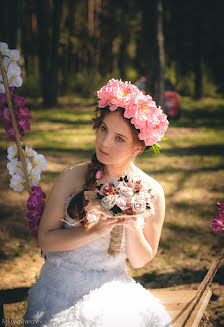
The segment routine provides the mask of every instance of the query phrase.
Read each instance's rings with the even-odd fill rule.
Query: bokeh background
[[[150,93],[168,114],[170,125],[166,135],[168,139],[161,143],[161,154],[157,159],[152,152],[143,153],[135,163],[163,186],[166,197],[166,217],[156,258],[142,269],[130,269],[130,274],[147,288],[196,289],[224,244],[223,232],[212,232],[209,226],[217,214],[216,201],[223,201],[224,179],[224,86],[223,43],[224,22],[223,18],[224,2],[216,0],[212,1],[148,0],[112,0],[25,0],[0,0],[0,41],[7,42],[10,49],[18,48],[21,52],[20,66],[23,73],[23,86],[15,91],[24,97],[32,115],[31,128],[22,139],[23,143],[43,154],[48,162],[48,169],[42,173],[41,187],[48,194],[58,174],[68,166],[88,160],[94,151],[95,136],[90,124],[97,102],[96,91],[112,77],[137,83],[144,76],[146,91]],[[8,138],[0,121],[1,194],[0,204],[0,290],[14,289],[30,287],[35,281],[44,262],[37,242],[30,234],[25,216],[28,192],[14,192],[9,186],[10,176],[7,171],[7,147],[14,144]],[[207,309],[209,320],[203,319],[200,326],[224,326],[224,270],[221,266],[212,283],[213,294]],[[179,102],[177,117],[169,117],[166,95],[166,80],[171,83]],[[26,300],[19,303],[5,305],[5,318],[21,319],[26,307]]]

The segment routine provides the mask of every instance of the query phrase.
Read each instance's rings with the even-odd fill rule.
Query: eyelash
[[[119,136],[117,136],[116,139],[118,142],[124,142],[124,139]],[[107,128],[106,127],[102,125],[101,128],[100,126],[101,131],[106,132],[107,130]]]

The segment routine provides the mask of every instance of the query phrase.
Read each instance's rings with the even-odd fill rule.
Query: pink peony
[[[130,101],[134,101],[134,96],[135,96],[139,93],[139,89],[135,86],[132,84],[128,82],[124,82],[113,79],[110,80],[110,81],[97,92],[99,100],[98,102],[98,106],[99,108],[103,108],[107,106],[109,106],[110,110],[113,111],[117,109],[119,107],[125,108],[125,107]]]
[[[111,79],[110,81],[97,92],[99,98],[98,105],[99,108],[105,108],[107,105],[111,111],[115,111],[119,107],[124,108],[124,118],[131,119],[131,123],[134,124],[135,128],[140,130],[139,138],[144,141],[146,146],[151,146],[153,145],[162,139],[168,127],[169,122],[168,122],[167,117],[163,112],[161,108],[156,106],[156,104],[150,95],[145,95],[134,85],[129,82],[123,82],[120,80]]]

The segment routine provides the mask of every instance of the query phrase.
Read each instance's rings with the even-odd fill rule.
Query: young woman
[[[126,257],[134,268],[141,268],[155,257],[159,242],[165,214],[165,203],[163,190],[159,183],[135,166],[133,160],[138,154],[162,139],[168,125],[166,117],[156,105],[150,96],[146,96],[130,83],[119,81],[112,79],[98,92],[99,99],[96,118],[93,125],[96,130],[96,151],[91,161],[67,168],[59,175],[51,191],[40,223],[38,236],[39,244],[45,255],[46,261],[41,269],[39,278],[29,291],[28,306],[24,318],[24,326],[66,326],[82,327],[86,326],[121,327],[166,327],[171,326],[171,319],[164,306],[147,290],[127,274]],[[127,219],[118,215],[106,215],[96,209],[94,213],[94,219],[90,220],[86,210],[85,190],[95,192],[105,185],[111,185],[112,181],[125,181],[125,175],[143,185],[147,185],[147,189],[153,194],[150,198],[150,210],[144,216],[131,214]],[[108,250],[111,234],[115,226],[123,226],[122,239],[120,249],[116,255],[109,255]],[[129,196],[127,188],[123,188],[123,198],[133,204],[134,195]],[[121,214],[127,212],[127,205],[116,202],[116,206]],[[140,199],[141,188],[134,190],[136,202]],[[139,203],[145,206],[144,199],[139,202],[133,206],[139,210]]]

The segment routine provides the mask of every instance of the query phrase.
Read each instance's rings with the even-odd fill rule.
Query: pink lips
[[[99,150],[100,154],[105,155],[103,156],[108,156],[109,154],[105,152],[103,152],[100,148]]]

